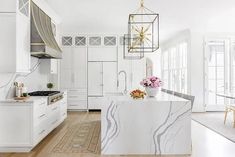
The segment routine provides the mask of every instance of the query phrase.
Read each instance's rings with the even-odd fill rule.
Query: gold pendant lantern
[[[159,47],[159,14],[155,13],[149,9],[144,6],[144,2],[145,1],[141,0],[140,4],[140,8],[137,9],[133,14],[129,14],[128,25],[128,52],[131,53],[148,53],[156,51]]]

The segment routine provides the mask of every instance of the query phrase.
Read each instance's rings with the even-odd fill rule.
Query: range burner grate
[[[37,91],[29,93],[27,93],[31,96],[50,96],[60,93],[60,91]]]

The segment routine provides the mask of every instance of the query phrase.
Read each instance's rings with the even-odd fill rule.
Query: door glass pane
[[[217,93],[222,93],[223,95],[224,91],[224,80],[217,80]]]
[[[208,83],[208,87],[210,92],[215,92],[216,90],[216,81],[214,80],[209,80]]]
[[[217,66],[224,66],[224,54],[222,53],[217,53]]]
[[[209,61],[208,66],[216,66],[216,61],[215,56],[216,58],[215,53],[214,51],[211,51],[209,55]]]
[[[213,105],[216,104],[216,95],[213,93],[209,92],[208,98],[209,102],[208,103],[209,105]]]
[[[211,79],[215,79],[216,77],[216,67],[208,67],[208,78]]]
[[[223,79],[224,81],[224,67],[217,67],[217,73],[216,71],[217,77],[217,79]]]
[[[210,43],[209,44],[209,48],[207,53],[208,65],[207,69],[208,71],[207,86],[208,84],[208,97],[207,101],[208,100],[207,104],[212,105],[223,105],[225,104],[224,99],[223,97],[216,96],[217,93],[224,94],[225,92],[225,56],[225,42],[217,41],[219,42],[214,41]]]
[[[224,86],[225,80],[225,65],[224,61],[225,51],[225,43],[221,42],[221,41],[217,43],[215,41],[209,44],[208,60],[208,102],[206,102],[210,105],[224,105],[224,98],[215,95],[218,93],[224,94],[225,92],[225,84]]]
[[[231,89],[230,87],[231,91],[230,91],[232,95],[235,95],[235,41],[232,41],[231,54],[231,64],[232,62],[231,66],[232,70],[231,68]]]

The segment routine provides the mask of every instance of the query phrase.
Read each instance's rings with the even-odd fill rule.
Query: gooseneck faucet
[[[122,72],[124,74],[125,78],[125,88],[123,92],[125,94],[127,94],[127,75],[126,71],[123,70],[118,73],[119,76]],[[119,88],[119,78],[117,83],[118,85]]]

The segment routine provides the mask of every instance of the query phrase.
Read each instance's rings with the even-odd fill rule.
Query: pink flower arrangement
[[[144,79],[140,82],[140,86],[141,85],[144,87],[154,88],[158,88],[162,86],[162,80],[161,82],[160,78],[153,76],[149,77],[148,77]]]

